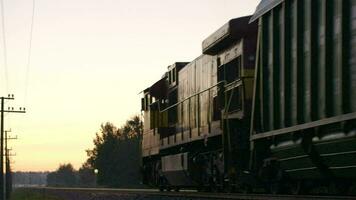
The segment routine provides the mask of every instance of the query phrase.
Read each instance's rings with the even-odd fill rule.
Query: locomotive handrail
[[[176,103],[168,107],[161,111],[160,111],[161,113],[167,111],[172,108],[177,106],[190,99],[193,97],[194,97],[200,94],[210,90],[215,87],[219,86],[221,84],[227,82],[225,81],[221,81],[216,84],[208,88],[203,90],[188,97],[184,99],[183,100]]]
[[[245,76],[247,77],[242,77],[239,79],[228,84],[225,83],[228,81],[221,81],[210,87],[194,94],[174,104],[168,107],[161,111],[160,112],[162,113],[172,108],[177,106],[182,103],[200,94],[210,90],[215,87],[219,86],[221,84],[226,84],[225,87],[228,87],[238,82],[239,86],[241,86],[243,82],[243,79],[248,79],[255,78],[252,76]]]
[[[236,80],[230,83],[225,85],[225,91],[223,92],[227,92],[234,89],[235,88],[241,86],[243,84],[243,80],[241,79],[237,79],[239,80]]]
[[[226,92],[232,89],[240,86],[243,85],[243,81],[246,79],[254,79],[254,77],[252,76],[246,76],[244,77],[240,77],[240,78],[225,85],[226,90],[224,91]]]

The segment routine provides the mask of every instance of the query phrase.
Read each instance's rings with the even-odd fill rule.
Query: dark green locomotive
[[[142,147],[144,183],[166,189],[193,188],[251,192],[294,193],[351,193],[355,192],[356,168],[356,9],[356,0],[262,0],[254,15],[231,20],[206,39],[202,43],[203,54],[191,62],[178,62],[168,67],[168,70],[160,80],[145,90],[142,100],[142,110],[144,121],[144,130]]]

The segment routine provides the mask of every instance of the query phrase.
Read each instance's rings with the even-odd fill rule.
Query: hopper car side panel
[[[274,165],[271,159],[276,161],[281,169],[289,178],[303,180],[342,180],[355,181],[353,174],[356,173],[356,158],[353,149],[342,148],[352,144],[356,147],[356,138],[354,134],[356,130],[356,115],[355,104],[356,100],[355,77],[356,73],[355,56],[355,30],[356,0],[290,0],[288,1],[270,1],[270,7],[262,7],[268,5],[268,1],[262,1],[253,19],[259,19],[259,34],[257,72],[257,82],[255,90],[251,137],[251,148],[253,155],[252,169],[261,170],[262,165]]]

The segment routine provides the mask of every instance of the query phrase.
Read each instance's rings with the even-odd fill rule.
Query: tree
[[[116,158],[117,150],[119,139],[119,137],[117,133],[117,129],[114,125],[110,123],[106,123],[105,125],[101,125],[101,134],[96,133],[96,137],[93,141],[95,146],[93,150],[86,150],[89,157],[88,162],[93,168],[98,170],[97,179],[97,183],[101,185],[109,186],[113,186],[117,185],[115,178],[113,175],[118,173],[117,168],[118,163]]]
[[[77,180],[76,176],[77,176],[76,172],[73,167],[72,164],[68,163],[70,164],[64,164],[60,165],[58,169],[54,172],[48,174],[47,177],[47,184],[50,186],[69,187],[72,187],[77,185]]]
[[[142,128],[142,123],[139,117],[135,116],[126,122],[124,126],[120,129],[117,129],[111,122],[101,126],[100,134],[97,133],[95,138],[93,141],[95,147],[91,150],[87,150],[88,159],[87,162],[90,167],[98,170],[97,179],[97,184],[109,187],[128,187],[138,185],[140,181],[139,173],[140,159],[140,144]]]
[[[125,139],[130,138],[139,138],[139,140],[142,136],[142,121],[141,121],[139,116],[135,116],[128,120],[127,120],[125,124],[121,129],[121,138],[125,140]]]
[[[81,187],[92,187],[96,186],[96,176],[94,172],[94,169],[90,166],[88,162],[87,162],[82,165],[82,166],[78,171],[78,185]]]

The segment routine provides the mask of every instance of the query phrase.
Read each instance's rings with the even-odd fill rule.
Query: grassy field
[[[16,189],[15,191],[14,189],[12,196],[11,195],[11,200],[60,200],[60,199],[52,197],[47,196],[43,196],[45,195],[39,193],[33,192],[23,189]]]

